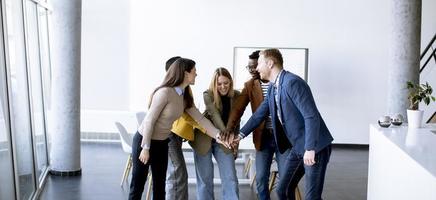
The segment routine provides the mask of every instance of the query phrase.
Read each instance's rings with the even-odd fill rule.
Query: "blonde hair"
[[[233,97],[234,95],[233,84],[233,80],[229,72],[226,68],[220,67],[215,70],[214,74],[209,86],[209,92],[212,92],[213,96],[213,102],[216,108],[220,110],[221,98],[217,88],[218,82],[218,77],[221,76],[227,77],[230,81],[230,85],[228,94],[226,95],[229,97]]]
[[[281,70],[283,67],[283,60],[282,55],[278,49],[272,48],[273,49],[268,49],[262,50],[259,54],[264,56],[264,57],[272,60],[276,66],[278,66]]]

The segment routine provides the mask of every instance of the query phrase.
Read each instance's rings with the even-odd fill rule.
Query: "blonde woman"
[[[197,179],[197,200],[207,200],[214,199],[213,184],[213,179],[214,169],[212,161],[212,157],[213,155],[218,164],[222,187],[222,199],[231,200],[239,199],[238,184],[238,180],[236,174],[234,157],[232,151],[217,143],[216,140],[209,136],[200,133],[195,135],[195,138],[193,143],[195,164]],[[230,112],[236,99],[239,95],[238,91],[233,90],[233,81],[231,76],[227,69],[223,68],[219,68],[215,71],[208,90],[204,92],[204,100],[206,107],[205,116],[212,121],[215,126],[223,132],[225,131]],[[234,133],[239,133],[239,125],[234,129]]]

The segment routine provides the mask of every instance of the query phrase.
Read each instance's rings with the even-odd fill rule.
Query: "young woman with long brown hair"
[[[204,117],[197,109],[194,104],[191,90],[189,86],[194,84],[197,75],[194,61],[186,58],[178,58],[170,67],[167,72],[162,84],[154,90],[151,96],[148,112],[133,139],[132,150],[132,159],[133,167],[129,198],[131,200],[140,200],[143,192],[148,172],[148,168],[151,167],[153,182],[153,199],[165,199],[165,184],[168,159],[168,139],[173,122],[181,116],[183,112],[187,113],[201,125],[206,130],[206,134],[213,138],[217,138],[217,141],[221,142],[218,138],[220,131],[213,126],[211,122]]]

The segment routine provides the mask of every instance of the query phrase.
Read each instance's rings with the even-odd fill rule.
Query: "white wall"
[[[125,94],[128,89],[129,101],[126,105],[118,105],[119,99],[103,99],[113,106],[114,110],[123,107],[131,111],[145,110],[150,93],[162,81],[164,74],[164,63],[171,56],[178,55],[194,59],[197,63],[197,84],[193,87],[196,103],[203,109],[201,93],[207,88],[214,69],[222,66],[227,67],[232,73],[233,53],[233,46],[265,47],[296,47],[309,48],[309,82],[319,109],[334,137],[336,143],[345,143],[368,144],[368,124],[373,123],[386,112],[386,97],[388,68],[389,26],[390,11],[389,1],[367,0],[356,0],[351,2],[346,0],[312,1],[283,0],[268,2],[257,0],[246,0],[234,1],[230,0],[214,1],[187,0],[183,1],[171,0],[156,1],[130,0],[130,24],[129,69],[119,70],[130,74],[119,81],[102,80],[99,84],[111,89],[112,93]],[[427,41],[436,32],[434,12],[436,7],[436,0],[423,0],[423,11],[432,13],[423,15],[423,41]],[[126,85],[116,87],[121,82]],[[94,92],[95,97],[100,92]],[[109,105],[105,109],[111,109]]]
[[[422,0],[422,20],[421,45],[421,49],[423,50],[433,37],[436,33],[436,1],[434,0]]]
[[[82,6],[82,46],[81,91],[81,105],[82,109],[112,110],[129,110],[129,49],[130,41],[129,36],[130,26],[129,28],[130,6],[129,1],[125,0],[93,0],[89,1],[83,1]]]
[[[233,46],[268,46],[309,48],[309,83],[321,112],[338,143],[368,143],[368,125],[384,113],[386,99],[384,89],[377,86],[386,85],[387,63],[388,17],[387,4],[376,1],[325,1],[277,1],[268,5],[263,1],[233,1],[229,0],[220,2],[201,1],[174,1],[170,2],[137,1],[132,4],[132,12],[136,15],[132,19],[132,23],[136,20],[145,26],[136,26],[132,30],[132,40],[136,41],[131,52],[132,71],[131,78],[135,85],[155,85],[160,82],[163,72],[163,63],[169,56],[178,54],[195,59],[198,63],[199,76],[195,92],[197,94],[206,89],[213,70],[219,66],[232,67]],[[149,91],[143,93],[132,92],[132,105],[138,108],[144,105],[141,101]],[[150,71],[156,71],[156,76],[141,80],[138,76]]]

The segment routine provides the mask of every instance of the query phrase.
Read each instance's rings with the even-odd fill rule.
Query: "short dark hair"
[[[178,59],[182,57],[179,56],[175,56],[171,58],[166,61],[165,70],[168,71],[168,70],[171,65],[172,64]]]
[[[260,50],[258,50],[253,52],[249,55],[249,59],[253,59],[257,60],[259,58],[259,54]]]

